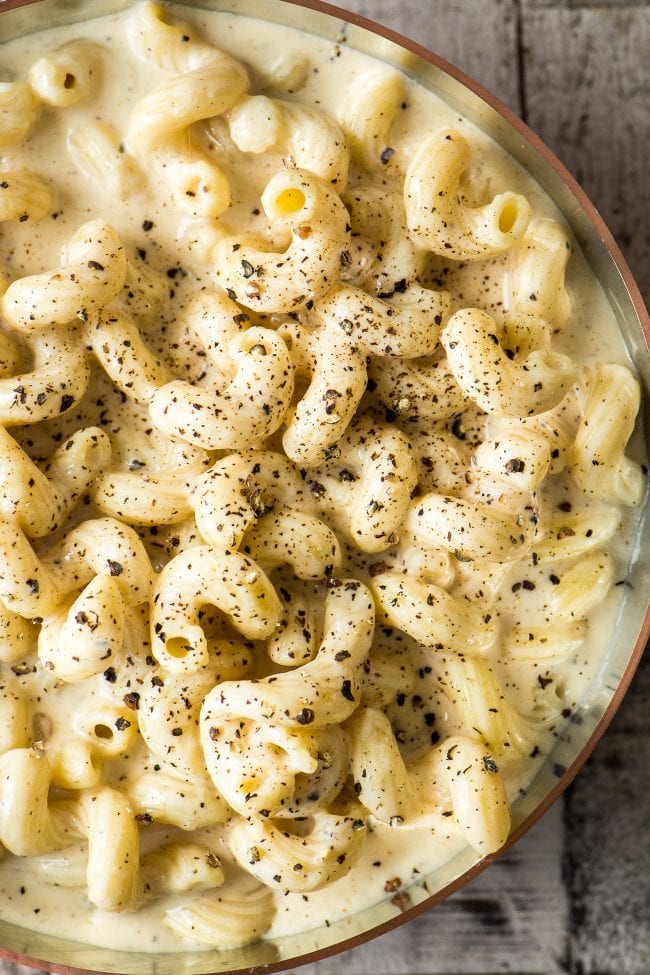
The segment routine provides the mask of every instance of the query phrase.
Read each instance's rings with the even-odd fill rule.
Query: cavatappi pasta
[[[124,13],[0,45],[0,899],[4,918],[93,943],[157,951],[234,947],[334,920],[400,890],[468,844],[479,858],[498,851],[509,835],[512,807],[578,705],[606,647],[646,475],[631,445],[640,392],[604,298],[548,198],[495,144],[400,72],[338,45],[237,17],[143,3]]]

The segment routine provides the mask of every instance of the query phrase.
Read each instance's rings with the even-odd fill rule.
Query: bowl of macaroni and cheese
[[[648,631],[646,477],[638,404],[648,379],[647,314],[615,244],[579,188],[525,125],[458,71],[410,42],[324,4],[214,0],[185,4],[6,0],[0,13],[0,727],[0,940],[4,954],[52,969],[130,973],[272,971],[362,942],[433,905],[479,872],[548,808],[584,762],[627,689]]]

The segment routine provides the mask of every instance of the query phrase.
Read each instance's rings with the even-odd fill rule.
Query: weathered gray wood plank
[[[566,826],[567,846],[565,868],[570,904],[570,933],[569,946],[570,970],[581,975],[646,975],[650,970],[650,850],[647,827],[650,820],[650,736],[648,732],[648,701],[650,697],[650,658],[645,657],[632,687],[611,727],[597,748],[590,763],[568,792],[566,802]]]
[[[517,112],[521,111],[517,71],[517,0],[437,0],[424,3],[411,0],[338,0],[339,5],[398,31],[448,60],[475,78]]]
[[[650,5],[640,7],[598,8],[567,10],[531,7],[524,11],[522,34],[525,54],[524,71],[529,124],[548,142],[586,190],[616,236],[645,294],[650,294],[650,249],[648,160],[650,153],[650,70]]]

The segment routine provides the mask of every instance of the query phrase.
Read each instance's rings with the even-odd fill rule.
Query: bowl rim
[[[362,945],[394,930],[445,900],[481,874],[537,823],[575,778],[604,735],[628,690],[650,637],[650,601],[646,607],[641,627],[628,661],[609,702],[584,745],[547,794],[510,834],[503,847],[473,865],[441,889],[385,921],[334,943],[296,956],[251,967],[230,969],[213,975],[257,975],[277,973],[332,957]],[[372,19],[323,0],[279,0],[283,3],[314,11],[363,29],[392,42],[448,75],[484,102],[500,116],[537,151],[545,163],[568,189],[602,242],[620,276],[633,306],[650,355],[650,316],[639,287],[617,242],[597,208],[569,170],[535,131],[504,102],[471,76],[440,55],[399,32]],[[109,972],[44,961],[0,945],[0,957],[58,975],[115,975],[115,971]],[[0,0],[0,14],[39,3],[44,0]],[[192,0],[181,0],[186,6],[194,7]]]

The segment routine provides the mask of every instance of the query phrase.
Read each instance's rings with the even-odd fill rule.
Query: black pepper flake
[[[524,589],[528,591],[532,591],[535,590],[535,585],[532,581],[528,580],[523,580],[522,585]]]
[[[36,595],[39,593],[40,589],[39,583],[37,579],[31,578],[26,579],[26,583],[30,590],[31,594]]]
[[[214,741],[218,740],[219,736],[219,730],[215,727],[213,726],[209,728],[209,736],[212,741]]]
[[[380,160],[383,165],[387,164],[395,154],[395,149],[389,146],[384,148],[380,155]]]
[[[177,737],[179,737],[183,735],[183,730],[179,727],[174,727],[171,732],[172,736]]]
[[[539,686],[544,689],[553,682],[553,678],[546,678],[540,674],[537,678]]]
[[[67,394],[61,397],[60,413],[66,412],[72,406],[74,402],[74,396]]]
[[[151,825],[154,821],[153,816],[146,812],[136,814],[134,818],[139,824],[144,825]]]
[[[369,573],[372,578],[376,577],[386,572],[388,568],[386,562],[380,561],[382,562],[373,563],[369,568]]]
[[[121,563],[107,558],[107,562],[111,576],[115,577],[119,576],[123,573],[124,569]]]
[[[145,219],[142,224],[142,227],[143,231],[148,232],[153,229],[154,225],[153,221],[149,220],[150,219]]]
[[[334,658],[336,662],[341,662],[346,659],[350,658],[351,655],[349,651],[345,650],[341,650],[336,653]]]
[[[504,466],[507,473],[522,473],[525,469],[525,465],[524,461],[518,458],[512,458],[506,462]]]
[[[553,773],[557,778],[561,778],[565,774],[567,770],[565,766],[559,763],[554,763],[553,768]]]
[[[549,577],[549,580],[553,586],[557,585],[560,583],[560,579],[556,574],[552,573]]]
[[[120,731],[125,730],[131,726],[131,722],[121,716],[116,719],[115,723],[115,727]]]
[[[253,266],[248,260],[241,260],[241,272],[244,278],[247,279],[251,277],[256,272]]]
[[[490,773],[498,773],[498,765],[496,761],[490,756],[483,756],[483,764],[486,771]]]
[[[103,271],[105,270],[104,266],[100,263],[94,260],[90,260],[88,263],[88,268],[98,271]]]
[[[117,679],[117,675],[114,667],[108,667],[103,673],[104,678],[110,683],[115,683]]]
[[[315,717],[314,712],[311,708],[303,707],[302,709],[296,717],[296,721],[301,725],[307,725],[313,722]]]
[[[126,693],[123,697],[123,701],[126,706],[132,710],[138,710],[139,704],[140,696],[138,692],[133,691]]]
[[[341,693],[344,698],[354,703],[355,699],[352,690],[351,680],[347,679],[343,681],[341,688]]]

